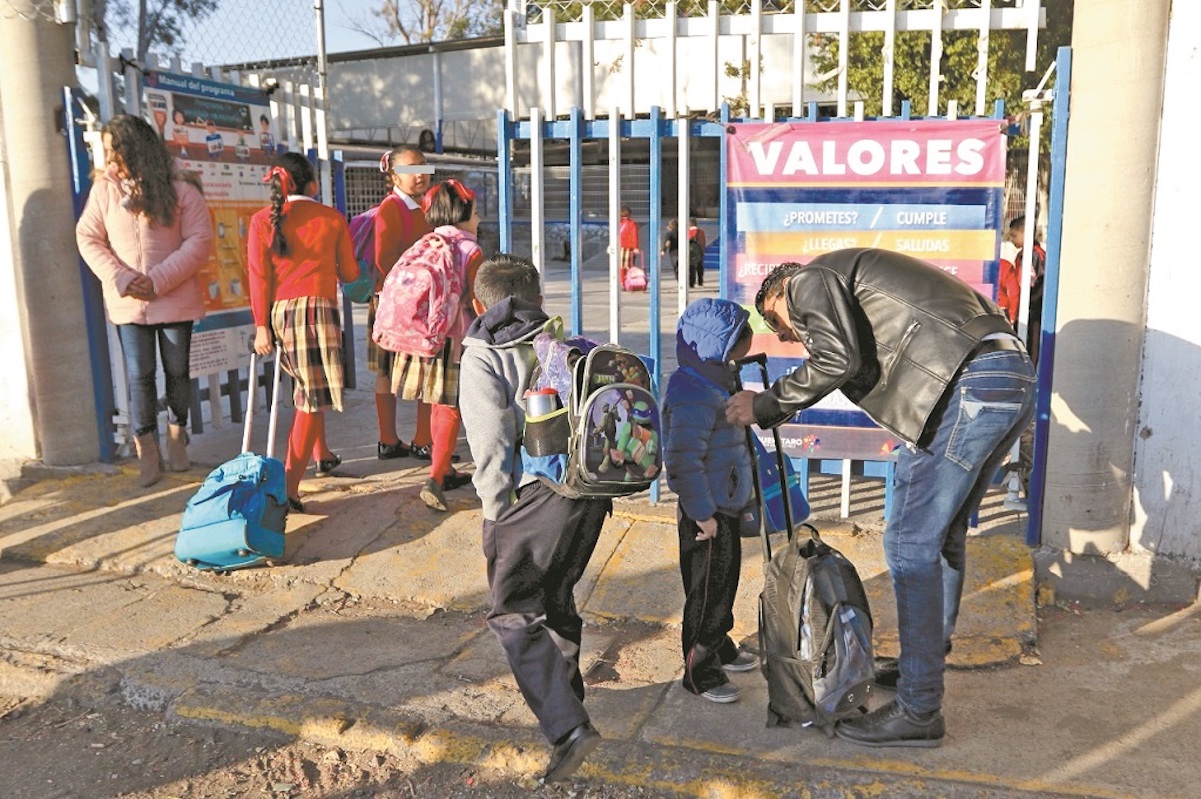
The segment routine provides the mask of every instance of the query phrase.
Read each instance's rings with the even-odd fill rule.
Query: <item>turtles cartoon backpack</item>
[[[660,410],[648,368],[639,356],[618,344],[596,344],[580,339],[562,340],[560,321],[558,327],[539,334],[533,342],[539,358],[527,392],[527,413],[522,442],[523,468],[559,493],[569,497],[618,497],[647,490],[662,470]],[[549,409],[543,398],[550,388],[558,398]]]

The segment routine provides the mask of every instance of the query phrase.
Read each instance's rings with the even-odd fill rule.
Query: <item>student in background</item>
[[[637,223],[632,219],[630,210],[628,206],[622,206],[620,210],[619,235],[620,258],[619,265],[619,285],[624,289],[626,282],[626,276],[630,267],[636,265],[639,251],[639,231]]]
[[[679,240],[678,221],[673,218],[666,223],[666,230],[662,247],[661,246],[660,254],[665,257],[670,264],[677,281],[679,278],[678,270],[679,262]]]
[[[704,286],[704,254],[707,244],[704,232],[698,225],[696,218],[690,218],[687,233],[688,246],[689,282],[689,287]]]

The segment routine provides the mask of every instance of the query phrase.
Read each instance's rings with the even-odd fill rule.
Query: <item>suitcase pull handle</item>
[[[757,463],[752,471],[756,496],[759,503],[760,537],[762,543],[765,570],[771,559],[771,547],[767,530],[766,511]],[[727,366],[733,374],[737,390],[742,391],[741,370],[744,365],[758,364],[764,387],[770,384],[767,369],[767,354],[759,353],[727,362]],[[793,538],[794,531],[790,492],[787,485],[781,484],[781,490],[786,529],[790,542]],[[778,428],[772,427],[771,431],[773,435],[778,471],[782,481],[787,472]],[[745,430],[747,442],[753,461],[756,456],[754,437],[751,427],[747,426]],[[809,525],[804,525],[812,531],[810,535],[817,535],[817,531]]]

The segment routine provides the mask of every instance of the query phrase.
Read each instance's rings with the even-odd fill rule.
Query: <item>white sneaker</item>
[[[759,666],[759,659],[752,653],[744,650],[740,650],[736,658],[732,661],[721,666],[725,671],[734,673],[747,672],[754,670]]]
[[[727,683],[717,686],[702,693],[701,696],[706,699],[713,702],[723,704],[737,702],[741,696],[741,691],[738,687],[731,683]]]

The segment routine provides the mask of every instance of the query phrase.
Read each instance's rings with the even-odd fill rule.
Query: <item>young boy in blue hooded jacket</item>
[[[705,298],[693,302],[681,317],[677,332],[678,368],[669,381],[663,401],[665,436],[664,458],[668,484],[679,498],[678,525],[681,574],[686,595],[682,629],[685,689],[717,703],[736,702],[741,691],[727,679],[726,671],[752,671],[759,663],[753,654],[739,650],[729,636],[741,568],[740,513],[753,499],[752,463],[744,428],[725,421],[724,405],[737,386],[726,362],[745,356],[752,342],[747,310],[728,300]]]

